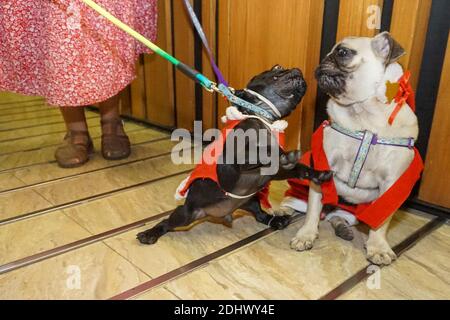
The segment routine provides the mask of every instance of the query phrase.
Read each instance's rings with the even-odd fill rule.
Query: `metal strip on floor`
[[[279,231],[271,228],[267,228],[263,230],[223,248],[211,253],[180,267],[162,275],[152,279],[124,292],[121,293],[109,299],[112,300],[124,300],[132,298],[145,292],[151,289],[161,285],[193,271],[211,262],[212,261],[239,250],[239,249],[265,237]],[[290,223],[292,225],[300,221],[305,216],[302,214],[293,217]]]
[[[169,179],[181,175],[186,174],[192,171],[192,169],[188,169],[169,175],[149,180],[136,184],[116,189],[111,191],[100,193],[96,195],[83,198],[61,204],[44,209],[34,211],[4,219],[0,221],[0,227],[5,225],[39,216],[52,212],[69,208],[88,203],[115,195],[142,187],[148,185],[167,179]]]
[[[13,154],[18,153],[35,151],[40,150],[46,148],[54,147],[59,146],[62,144],[62,140],[61,142],[45,145],[39,147],[27,149],[20,150],[2,153],[0,153],[0,156],[12,155]],[[145,128],[134,128],[136,129],[128,130],[127,129],[127,133],[133,133],[145,130],[149,130]],[[102,137],[100,136],[98,136],[90,139],[94,140],[99,139]]]
[[[22,129],[26,129],[44,126],[59,124],[62,124],[63,122],[61,119],[60,121],[47,123],[41,124],[31,125],[23,127],[19,127],[4,129],[0,129],[0,132],[8,132]],[[86,121],[87,120],[98,118],[100,119],[101,118],[97,115],[90,117],[86,117]],[[26,121],[30,119],[25,119],[23,120],[15,120],[18,121]]]
[[[15,115],[26,113],[39,112],[45,110],[50,110],[54,109],[54,108],[44,104],[38,104],[32,105],[34,104],[30,105],[27,105],[23,107],[27,109],[32,108],[34,109],[27,111],[14,112],[10,113],[4,111],[6,111],[15,109],[16,108],[4,109],[6,110],[0,109],[1,113],[0,117],[6,116]]]
[[[57,117],[61,117],[61,113],[51,112],[56,114],[44,115],[40,115],[35,117],[29,118],[13,119],[7,120],[1,119],[3,118],[12,115],[8,115],[0,116],[0,124],[8,123],[12,122],[23,121],[31,120],[48,118]],[[29,113],[34,113],[39,112],[41,111],[32,111]],[[49,111],[47,110],[42,110],[45,111]]]
[[[58,134],[66,133],[68,131],[65,129],[63,130],[51,132],[43,133],[21,137],[9,139],[0,140],[0,143],[5,142],[10,142],[14,141],[25,140],[31,138],[42,137],[47,135]],[[99,128],[100,126],[100,124],[96,124],[98,125],[93,125],[89,126],[89,129],[95,128]]]
[[[13,101],[9,101],[0,103],[0,110],[4,110],[20,107],[24,104],[32,102],[41,102],[45,103],[45,100],[41,98],[39,99],[25,100]],[[5,107],[6,106],[8,107]],[[11,108],[8,108],[9,107]]]
[[[43,181],[32,184],[27,185],[13,188],[0,191],[0,195],[28,189],[35,187],[63,181],[76,177],[82,176],[96,172],[113,168],[115,168],[146,161],[149,160],[155,159],[166,156],[171,154],[171,150],[160,154],[149,156],[143,158],[132,160],[125,162],[111,165],[82,172],[61,177]],[[150,144],[170,139],[170,137],[163,137],[158,139],[152,140]]]
[[[151,222],[153,222],[163,218],[169,215],[174,211],[170,210],[148,218],[140,220],[130,224],[126,225],[95,235],[64,245],[48,250],[23,258],[17,260],[0,266],[0,275],[49,259],[80,248],[96,243],[138,228],[142,227]]]
[[[39,162],[21,166],[0,170],[0,174],[2,174],[19,170],[36,166],[50,164],[55,164],[58,162],[55,160],[50,160],[52,161]],[[131,144],[132,147],[142,145],[149,143],[151,143],[155,140],[147,140],[145,141],[133,144]]]
[[[431,233],[446,223],[447,219],[441,217],[437,217],[429,222],[424,226],[419,229],[409,236],[399,244],[394,247],[393,250],[396,254],[398,258],[405,252]],[[368,264],[367,266],[361,269],[352,276],[344,281],[344,282],[320,298],[319,300],[334,300],[338,298],[344,294],[348,292],[353,288],[371,275],[367,271],[371,264]]]

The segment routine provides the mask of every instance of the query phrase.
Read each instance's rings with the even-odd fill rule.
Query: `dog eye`
[[[277,81],[278,79],[277,75],[276,77],[275,75],[273,78],[274,81]]]
[[[347,56],[349,52],[348,49],[344,48],[339,48],[337,52],[337,55],[340,57],[345,57]]]
[[[272,69],[272,70],[277,71],[278,70],[282,70],[283,69],[282,66],[279,65],[275,65]]]

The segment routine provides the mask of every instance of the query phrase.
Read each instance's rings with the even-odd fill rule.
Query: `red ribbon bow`
[[[397,104],[389,118],[389,125],[392,125],[397,115],[403,106],[406,101],[413,111],[415,111],[415,96],[414,92],[410,83],[411,71],[406,71],[400,79],[399,82],[399,88],[396,96],[394,100]]]

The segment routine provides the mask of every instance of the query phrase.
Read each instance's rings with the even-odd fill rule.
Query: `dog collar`
[[[252,112],[254,114],[264,117],[270,121],[274,121],[280,118],[264,109],[256,105],[242,99],[238,97],[232,92],[230,88],[222,84],[219,84],[218,88],[219,92],[223,95],[232,103]]]
[[[272,102],[268,99],[262,95],[254,91],[247,88],[245,88],[244,91],[250,93],[250,94],[255,96],[260,100],[270,107],[275,114],[276,114],[278,118],[280,118],[282,117],[280,112]]]
[[[383,145],[399,147],[406,147],[412,149],[414,146],[415,140],[412,138],[384,138],[380,137],[368,130],[362,131],[352,131],[345,128],[334,122],[330,124],[326,122],[325,126],[329,126],[336,131],[342,134],[357,140],[361,142],[352,167],[347,185],[351,188],[355,188],[361,172],[372,145]]]

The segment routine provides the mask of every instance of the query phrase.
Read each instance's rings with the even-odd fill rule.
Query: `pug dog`
[[[234,129],[236,133],[239,129],[245,135],[252,130],[263,130],[267,132],[267,139],[257,136],[256,141],[248,141],[244,144],[234,144],[233,150],[225,143],[220,159],[229,159],[230,153],[234,161],[218,161],[215,170],[217,174],[217,181],[199,178],[192,181],[188,188],[187,197],[184,204],[176,208],[169,218],[161,222],[151,229],[138,234],[137,239],[143,244],[154,244],[161,236],[178,228],[188,226],[205,217],[222,218],[230,225],[232,219],[232,213],[238,209],[246,210],[254,215],[257,221],[280,230],[289,224],[289,217],[277,217],[267,214],[262,208],[257,193],[268,185],[271,180],[283,180],[293,177],[310,179],[319,185],[323,182],[329,180],[333,174],[329,172],[318,172],[298,163],[300,151],[283,152],[269,127],[273,119],[266,118],[241,107],[235,106],[241,113],[247,116]],[[235,95],[258,106],[270,114],[277,114],[277,118],[285,118],[293,111],[300,102],[306,91],[306,83],[299,69],[285,69],[278,65],[270,70],[263,72],[252,79],[244,90],[236,90]],[[258,160],[256,163],[249,161],[249,148],[256,143],[258,155],[262,149],[271,150],[274,146],[279,152],[279,156],[275,160],[280,162],[277,172],[271,175],[263,175],[261,170],[269,165]],[[239,164],[237,157],[242,154],[246,154],[244,163]]]
[[[316,71],[316,77],[320,89],[329,95],[327,110],[331,123],[335,122],[341,127],[354,132],[358,131],[363,132],[367,130],[380,137],[418,139],[418,121],[413,111],[406,106],[401,109],[392,125],[387,122],[397,103],[387,103],[384,93],[380,96],[380,87],[386,83],[387,70],[394,68],[401,68],[397,62],[406,52],[386,31],[372,38],[360,37],[349,37],[338,43],[323,60]],[[339,197],[351,204],[369,203],[377,199],[390,188],[410,165],[414,157],[413,148],[408,148],[377,144],[372,146],[361,171],[355,187],[350,187],[348,183],[353,165],[361,142],[334,130],[329,126],[324,129],[323,147],[331,169],[334,173],[334,181]],[[310,187],[305,222],[291,242],[291,248],[300,251],[309,250],[318,236],[318,227],[321,213],[323,210],[321,188],[313,182]],[[379,229],[370,231],[366,246],[366,256],[373,264],[388,265],[397,258],[386,238],[390,218]],[[333,221],[333,226],[341,228],[340,232],[345,234],[341,218]],[[285,206],[281,211],[288,212],[293,210]]]

